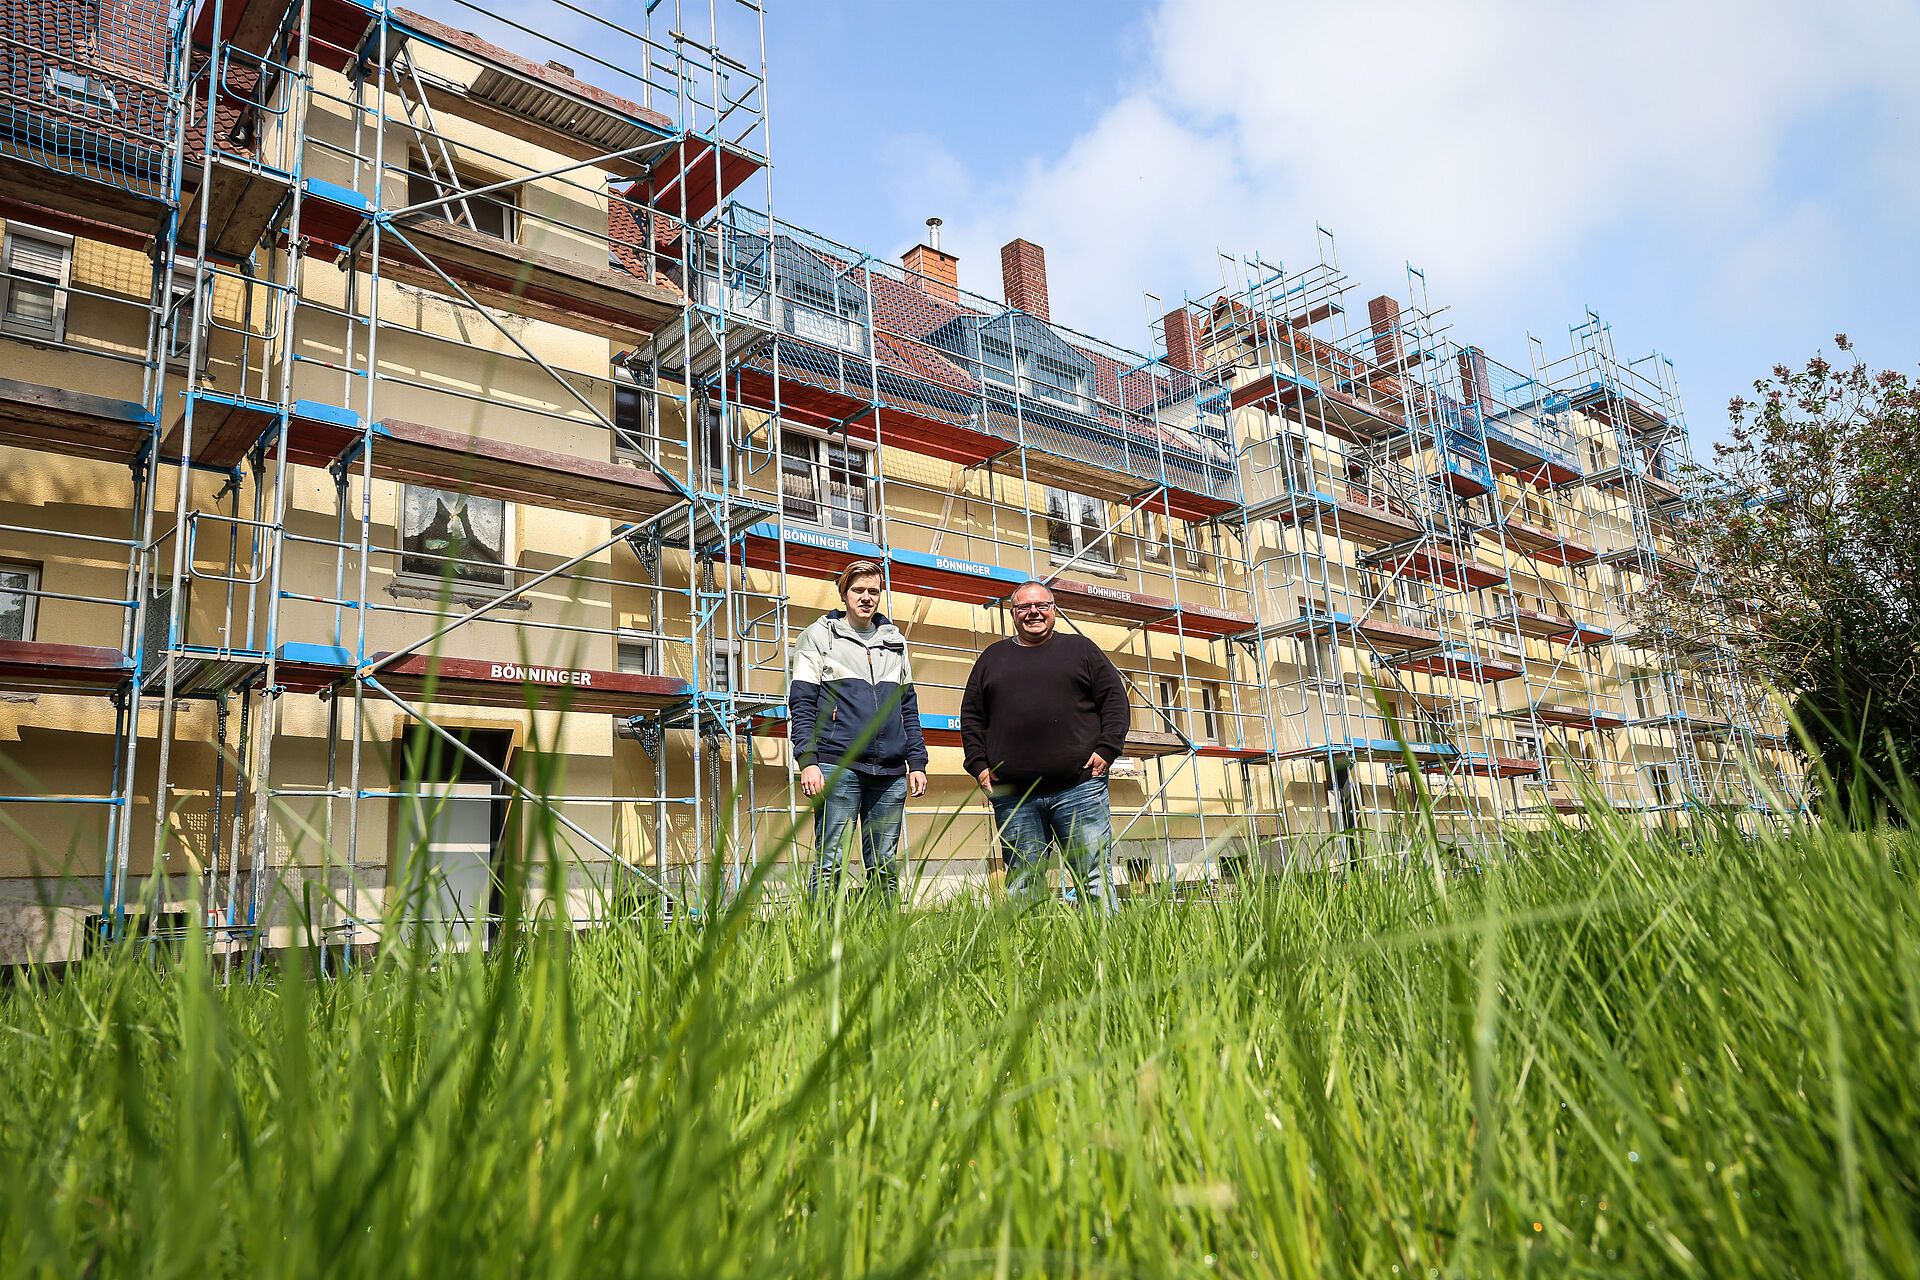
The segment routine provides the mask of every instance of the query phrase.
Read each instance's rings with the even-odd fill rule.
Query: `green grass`
[[[1023,917],[969,906],[890,918],[739,911],[668,926],[645,922],[584,937],[537,923],[493,960],[394,953],[346,978],[218,985],[208,963],[155,964],[130,947],[63,980],[0,994],[0,1261],[8,1273],[54,1276],[675,1275],[1828,1275],[1920,1272],[1920,919],[1913,835],[1833,826],[1751,844],[1730,833],[1683,850],[1621,832],[1563,837],[1473,875],[1302,876],[1252,886],[1220,902],[1139,902],[1107,924],[1054,905]]]

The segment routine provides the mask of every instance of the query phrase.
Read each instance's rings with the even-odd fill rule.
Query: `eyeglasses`
[[[1012,611],[1017,614],[1051,612],[1054,608],[1053,602],[1030,602],[1012,605]]]

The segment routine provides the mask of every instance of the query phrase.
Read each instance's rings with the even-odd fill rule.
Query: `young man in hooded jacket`
[[[897,850],[907,797],[925,794],[927,758],[904,636],[878,609],[884,572],[872,561],[854,561],[836,579],[845,608],[828,612],[805,628],[795,648],[789,695],[789,731],[797,756],[803,793],[819,799],[816,820],[817,857],[807,883],[809,896],[835,891],[856,818],[860,827],[863,862],[870,882],[891,903],[898,895]]]

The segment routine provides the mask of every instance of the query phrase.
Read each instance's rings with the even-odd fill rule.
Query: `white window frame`
[[[878,508],[874,450],[859,442],[783,427],[780,442],[779,473],[780,511],[785,521],[839,533],[855,534],[872,539],[878,532],[880,513]],[[835,506],[829,496],[831,485],[838,482],[827,451],[835,448],[861,458],[863,505],[857,509],[864,522],[858,525],[851,523],[853,508]],[[800,459],[787,451],[797,441],[805,441],[812,497],[805,498],[789,494],[787,488],[787,462]],[[813,516],[796,515],[788,506],[789,501],[804,501],[814,507]],[[848,517],[849,523],[838,523],[828,517],[834,511]]]
[[[410,205],[495,185],[504,179],[456,168],[452,180],[458,191],[446,192],[448,184],[435,174],[425,155],[418,151],[408,151],[405,202]],[[518,243],[523,215],[519,187],[503,187],[471,199],[466,206],[477,224],[479,216],[474,210],[474,205],[493,206],[501,210],[504,234],[496,237],[507,243]],[[457,201],[436,206],[421,216],[436,217],[458,224],[460,211]],[[417,198],[414,188],[415,180],[433,188],[432,195],[422,194]],[[476,227],[470,228],[480,234],[494,236],[493,232]]]
[[[63,99],[87,112],[117,113],[120,109],[118,98],[110,86],[103,81],[63,67],[47,67],[44,79],[45,89],[50,96]]]
[[[456,591],[483,593],[503,592],[512,589],[515,575],[517,519],[516,504],[480,495],[465,495],[424,485],[399,484],[396,495],[395,528],[399,554],[396,575],[399,580],[412,584],[437,589],[444,580]],[[444,494],[472,501],[499,502],[502,510],[500,559],[502,580],[494,582],[463,576],[459,565],[453,565],[451,575],[446,574],[444,564],[436,572],[426,573],[404,567],[410,555],[427,553],[412,553],[406,547],[406,507],[408,492],[414,490]]]
[[[58,343],[64,342],[74,253],[73,236],[23,224],[9,223],[0,250],[0,331],[23,337]],[[18,245],[21,240],[34,242],[57,251],[62,261],[57,277],[32,276],[36,287],[50,287],[53,294],[52,317],[49,325],[14,319],[10,315],[15,287],[21,282],[15,280]]]
[[[1657,718],[1659,705],[1654,674],[1647,672],[1641,672],[1629,677],[1627,681],[1629,699],[1638,719],[1649,720]]]
[[[708,690],[739,693],[743,691],[738,682],[741,675],[741,645],[739,641],[724,639],[716,636],[708,638],[705,669],[705,685]],[[728,675],[726,684],[716,681],[715,676],[723,659],[726,664]]]
[[[34,640],[37,623],[38,592],[41,588],[43,566],[33,563],[0,560],[0,573],[19,573],[25,575],[26,581],[21,591],[0,590],[0,595],[24,594],[24,605],[20,641],[25,642]]]
[[[1303,438],[1289,434],[1284,434],[1279,437],[1281,464],[1289,492],[1300,493],[1310,493],[1317,490],[1317,476],[1312,461],[1311,446]]]
[[[1080,412],[1087,412],[1090,397],[1088,390],[1090,377],[1075,366],[1035,350],[1021,353],[1021,378],[1023,394]],[[1043,378],[1036,373],[1043,368],[1050,376]]]
[[[201,308],[198,304],[188,305],[194,294],[194,270],[190,267],[176,267],[169,283],[165,335],[165,357],[168,368],[176,372],[186,372],[191,351],[192,327],[198,324]],[[210,275],[203,284],[202,298],[211,297],[213,281]],[[184,318],[188,324],[185,343],[179,340],[181,322]],[[203,341],[200,360],[204,368],[207,356],[206,345]]]
[[[609,416],[616,429],[610,432],[613,461],[619,462],[646,462],[645,454],[638,446],[629,442],[628,435],[636,435],[642,441],[650,441],[656,436],[653,425],[654,403],[653,389],[640,385],[634,381],[615,376]],[[625,434],[619,429],[622,425],[622,417],[619,408],[622,392],[630,393],[639,405],[639,421],[636,430]]]
[[[1549,788],[1557,784],[1552,772],[1552,762],[1548,753],[1546,736],[1529,724],[1521,724],[1514,727],[1514,740],[1521,757],[1537,763],[1540,769],[1528,780],[1528,785]]]
[[[1184,541],[1186,568],[1189,573],[1213,576],[1217,568],[1220,551],[1220,538],[1218,526],[1188,523],[1186,527]],[[1204,539],[1208,545],[1203,547],[1199,543]]]
[[[1179,697],[1180,682],[1176,677],[1162,676],[1157,681],[1158,714],[1152,727],[1155,732],[1161,731],[1169,726],[1183,732],[1188,710]]]
[[[791,295],[783,299],[782,321],[785,332],[803,340],[858,354],[865,354],[865,324],[862,307],[858,299],[796,279],[788,287]]]
[[[1151,510],[1141,512],[1143,527],[1137,538],[1140,548],[1140,558],[1144,561],[1164,566],[1169,562],[1168,538],[1162,528],[1160,512]],[[1170,521],[1166,529],[1170,530]]]
[[[720,407],[716,404],[708,404],[702,409],[698,409],[701,418],[692,443],[698,457],[693,471],[699,478],[699,485],[704,488],[716,490],[722,486],[724,455],[729,445],[728,434],[724,427]]]
[[[618,628],[615,640],[614,668],[616,672],[630,674],[659,675],[659,646],[654,632],[639,628]],[[640,657],[638,666],[628,666],[627,653],[637,648]]]
[[[1206,743],[1213,744],[1221,743],[1222,690],[1216,683],[1209,681],[1197,682],[1200,701],[1199,718],[1202,733],[1195,734],[1189,725],[1189,736]]]
[[[1045,489],[1047,536],[1051,564],[1085,566],[1092,572],[1107,576],[1117,576],[1120,572],[1114,561],[1112,533],[1107,530],[1106,505],[1105,500],[1047,485]],[[1069,530],[1070,552],[1054,546],[1054,528],[1056,524]],[[1056,497],[1060,500],[1061,517],[1054,514]]]
[[[1343,688],[1345,659],[1342,647],[1331,635],[1316,631],[1299,638],[1302,651],[1302,672],[1307,684],[1320,690]]]

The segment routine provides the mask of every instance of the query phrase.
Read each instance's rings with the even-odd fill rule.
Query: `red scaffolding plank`
[[[0,640],[0,683],[9,689],[36,690],[82,694],[111,694],[132,672],[127,656],[115,649],[26,641]]]
[[[411,654],[374,676],[381,685],[404,697],[427,697],[430,683],[433,703],[545,710],[563,709],[579,713],[634,716],[678,705],[692,695],[689,683],[669,677],[586,668],[535,665],[510,657],[498,661]],[[281,647],[275,675],[284,688],[297,692],[312,693],[356,678],[350,653],[335,646],[289,644]]]

